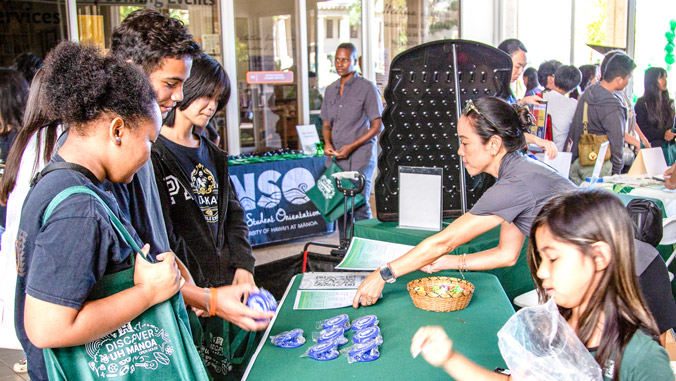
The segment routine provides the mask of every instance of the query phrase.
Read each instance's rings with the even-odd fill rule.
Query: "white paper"
[[[604,160],[609,144],[608,140],[607,142],[602,143],[599,149],[599,152],[595,164],[590,183],[592,186],[599,179],[604,161]]]
[[[442,210],[442,173],[436,174],[408,173],[403,171],[400,166],[399,181],[400,190],[399,199],[399,227],[403,228],[420,229],[436,231],[441,230]]]
[[[668,168],[667,165],[662,148],[658,147],[659,148],[645,148],[641,150],[643,154],[643,158],[646,171],[649,176],[654,176],[663,175],[664,171]]]
[[[205,53],[213,55],[221,55],[220,44],[220,34],[202,34],[202,48]]]
[[[562,174],[566,177],[569,177],[572,158],[572,152],[558,152],[554,159],[549,159],[549,157],[545,155],[543,162],[556,170]]]
[[[303,274],[303,277],[299,289],[357,289],[361,283],[365,280],[369,273],[365,272],[308,272]]]
[[[351,306],[357,291],[355,288],[351,290],[298,290],[294,304],[294,310],[317,310],[341,308]]]
[[[301,146],[305,154],[314,155],[317,151],[316,144],[320,142],[318,135],[317,130],[315,125],[297,125],[296,127]]]
[[[358,237],[354,237],[345,256],[339,265],[335,269],[348,270],[374,270],[379,268],[387,263],[400,257],[412,249],[414,246],[386,242],[362,238]]]

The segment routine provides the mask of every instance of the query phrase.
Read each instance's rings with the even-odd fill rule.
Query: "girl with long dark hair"
[[[640,291],[635,271],[633,227],[626,209],[617,197],[608,192],[596,189],[586,189],[554,197],[542,208],[533,223],[530,233],[528,263],[542,303],[553,298],[561,314],[591,353],[602,370],[604,380],[674,380],[667,353],[657,341],[657,327]],[[452,349],[452,343],[441,327],[423,327],[413,336],[411,353],[421,353],[430,364],[443,368],[457,380],[504,380],[512,377],[494,373],[479,366]]]
[[[670,98],[667,88],[667,72],[662,68],[656,67],[652,67],[646,70],[644,78],[644,95],[638,99],[634,107],[636,115],[637,123],[643,133],[650,142],[652,147],[663,147],[674,144],[674,139],[676,136],[671,130],[674,125],[674,100]]]

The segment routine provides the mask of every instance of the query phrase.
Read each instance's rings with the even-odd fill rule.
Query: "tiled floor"
[[[17,381],[30,380],[26,373],[22,374],[18,374],[13,372],[12,368],[14,363],[18,362],[23,356],[22,351],[18,350],[14,350],[4,349],[0,348],[0,381]]]

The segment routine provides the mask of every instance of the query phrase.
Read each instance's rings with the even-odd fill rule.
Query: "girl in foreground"
[[[114,198],[101,188],[104,178],[114,182],[129,183],[137,170],[149,159],[151,143],[157,139],[161,121],[160,111],[152,88],[144,74],[131,64],[101,56],[95,48],[64,42],[53,50],[45,63],[43,83],[45,110],[51,110],[51,117],[69,124],[70,135],[49,164],[69,165],[69,169],[63,169],[44,174],[29,192],[23,207],[16,246],[18,272],[15,317],[18,336],[27,355],[31,380],[47,380],[46,368],[41,348],[57,348],[83,345],[108,334],[153,306],[170,298],[180,289],[182,281],[171,251],[157,256],[158,264],[149,264],[119,239],[103,206],[90,195],[78,193],[62,201],[43,225],[42,217],[48,204],[62,190],[77,185],[88,187],[107,203],[139,244],[141,242],[131,226],[120,214]],[[134,276],[135,286],[102,299],[88,300],[93,287],[105,275],[128,269],[131,265],[130,255],[137,255]],[[148,244],[141,251],[148,253]]]
[[[634,245],[632,225],[625,208],[615,196],[604,191],[590,189],[557,196],[541,209],[531,228],[528,262],[542,302],[554,297],[560,312],[601,366],[605,380],[674,380],[667,353],[657,342],[657,327],[640,293],[634,267]],[[440,327],[422,327],[412,338],[411,353],[421,353],[430,364],[443,368],[454,378],[460,380],[496,380],[509,378],[484,369],[453,350],[451,341]]]

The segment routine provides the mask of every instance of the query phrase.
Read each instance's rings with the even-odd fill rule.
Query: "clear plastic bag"
[[[521,309],[511,318],[507,322],[498,333],[500,351],[515,380],[561,381],[568,380],[573,381],[602,380],[601,368],[559,312],[553,298],[546,303],[538,306]]]

